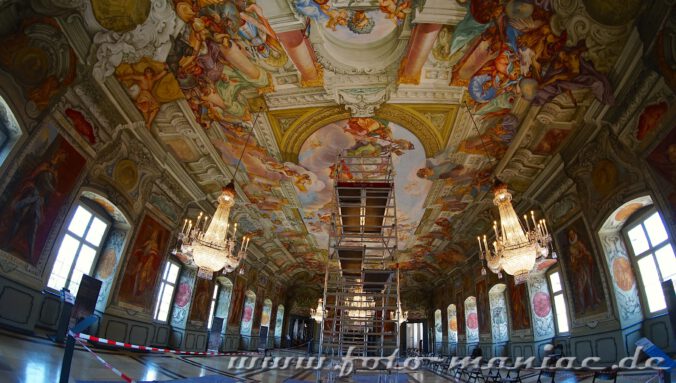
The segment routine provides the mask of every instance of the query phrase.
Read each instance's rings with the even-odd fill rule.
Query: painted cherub
[[[347,11],[342,9],[335,9],[331,8],[329,4],[320,4],[321,11],[329,18],[326,23],[326,27],[336,32],[337,26],[347,26],[349,13]]]
[[[403,21],[408,13],[410,13],[411,4],[411,0],[380,0],[379,2],[380,10],[387,16],[385,17],[394,21],[392,22],[399,23]]]
[[[132,73],[120,75],[119,78],[124,81],[133,81],[139,88],[138,94],[134,101],[136,105],[143,114],[146,126],[149,130],[160,108],[160,104],[152,93],[153,88],[157,82],[169,73],[164,69],[158,73],[150,66],[148,66],[144,69],[143,74],[138,74]]]

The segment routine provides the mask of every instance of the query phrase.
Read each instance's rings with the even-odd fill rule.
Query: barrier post
[[[70,371],[73,354],[74,353],[75,339],[72,335],[72,333],[78,333],[82,331],[90,326],[96,322],[97,317],[93,315],[83,319],[74,326],[68,333],[66,340],[66,346],[64,350],[64,354],[62,362],[60,378],[59,383],[68,383],[69,381]]]

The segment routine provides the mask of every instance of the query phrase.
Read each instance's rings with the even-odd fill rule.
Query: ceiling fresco
[[[241,156],[237,181],[238,198],[234,211],[243,233],[256,233],[251,251],[285,278],[320,285],[326,259],[334,169],[339,152],[367,155],[393,154],[400,239],[397,259],[406,285],[424,285],[442,277],[474,254],[474,237],[488,228],[492,206],[488,190],[496,174],[518,194],[524,192],[584,119],[585,112],[613,104],[613,92],[608,79],[629,38],[634,17],[640,12],[641,2],[631,1],[621,8],[601,0],[465,0],[151,0],[123,10],[100,1],[78,0],[84,30],[96,37],[87,54],[93,61],[93,77],[106,87],[132,121],[138,121],[177,160],[206,196],[199,206],[211,206],[223,185],[230,181]],[[52,25],[42,20],[21,27],[9,46],[20,54],[18,40],[35,40]],[[72,54],[64,56],[60,72],[43,74],[60,84],[71,81]],[[25,89],[42,97],[45,92],[27,80]],[[17,71],[12,62],[0,62],[1,66]]]

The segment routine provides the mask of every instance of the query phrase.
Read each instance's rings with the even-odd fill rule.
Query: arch
[[[439,345],[442,341],[443,336],[442,323],[442,314],[440,309],[437,309],[434,313],[435,335],[435,342]]]
[[[465,312],[466,336],[467,343],[475,342],[479,342],[479,332],[477,306],[477,302],[476,297],[470,296],[464,300]]]
[[[619,206],[606,217],[598,232],[599,239],[601,243],[605,260],[611,277],[614,295],[622,326],[627,326],[642,320],[643,316],[637,283],[636,272],[629,257],[629,253],[621,233],[622,229],[634,214],[646,207],[654,204],[653,199],[648,194],[631,199]]]
[[[226,331],[230,308],[232,296],[233,289],[233,285],[232,281],[228,278],[224,276],[220,276],[215,279],[220,285],[219,293],[215,312],[215,316],[223,319],[223,328],[222,332],[225,333]]]
[[[252,332],[253,317],[255,309],[256,295],[253,291],[247,290],[245,294],[244,306],[243,307],[241,322],[240,334],[246,336],[250,336]]]
[[[350,113],[341,106],[326,108],[313,108],[309,109],[294,121],[284,132],[276,131],[275,134],[284,160],[298,163],[298,155],[305,141],[317,130],[331,123],[350,118]],[[409,108],[390,104],[384,104],[377,111],[375,117],[395,123],[408,130],[419,139],[428,158],[435,156],[443,146],[441,135],[432,123],[421,114]]]
[[[450,304],[447,308],[448,333],[448,341],[454,343],[458,341],[458,334],[457,313],[457,309],[455,304]]]
[[[509,340],[509,335],[505,292],[506,288],[506,284],[499,283],[492,286],[488,292],[489,298],[491,322],[491,330],[493,342],[505,342]]]
[[[284,318],[285,309],[284,305],[280,304],[277,309],[275,324],[275,329],[274,334],[275,338],[281,338],[282,334]]]

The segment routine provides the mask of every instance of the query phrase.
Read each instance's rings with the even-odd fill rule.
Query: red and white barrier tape
[[[120,371],[111,365],[99,356],[86,345],[82,340],[75,336],[75,340],[86,350],[90,353],[101,363],[126,382],[129,383],[136,383],[136,381]]]
[[[71,334],[76,338],[88,340],[94,342],[136,350],[155,352],[169,353],[185,355],[215,356],[229,356],[252,355],[260,355],[259,353],[247,352],[230,353],[208,352],[184,351],[162,348],[151,347],[120,342],[116,341],[80,333]]]

